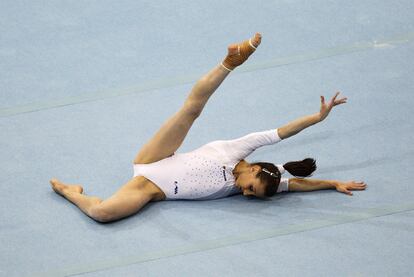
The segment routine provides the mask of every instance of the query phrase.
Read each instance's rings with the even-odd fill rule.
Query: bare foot
[[[76,192],[81,194],[83,193],[83,189],[82,186],[78,185],[68,185],[61,182],[58,179],[54,178],[50,180],[50,182],[52,187],[55,192],[63,196],[64,196],[65,192]]]

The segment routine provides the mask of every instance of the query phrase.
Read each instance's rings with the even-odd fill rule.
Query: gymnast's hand
[[[337,92],[333,98],[328,102],[330,103],[325,103],[325,99],[324,96],[321,96],[321,107],[319,115],[320,119],[320,121],[323,121],[328,115],[333,107],[341,104],[346,103],[347,98],[344,98],[337,100],[336,99],[340,92]]]
[[[367,186],[364,182],[360,181],[361,182],[351,181],[349,182],[337,182],[335,185],[336,190],[343,193],[347,194],[351,196],[353,195],[351,191],[349,190],[365,190],[365,189]]]

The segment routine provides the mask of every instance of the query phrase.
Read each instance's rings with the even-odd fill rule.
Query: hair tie
[[[276,174],[271,172],[265,168],[262,168],[262,172],[263,171],[269,174],[273,177],[277,178],[277,175]]]
[[[283,174],[285,173],[285,167],[284,169],[283,165],[276,165],[276,166],[282,175]]]

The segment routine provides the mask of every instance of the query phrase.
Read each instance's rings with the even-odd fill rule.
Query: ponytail
[[[311,158],[307,158],[301,161],[295,161],[289,162],[283,165],[284,168],[292,175],[298,177],[307,177],[311,175],[316,169],[316,161]]]
[[[256,174],[256,178],[260,179],[261,183],[265,184],[265,196],[270,197],[274,195],[277,191],[280,184],[281,178],[283,171],[281,172],[278,166],[274,165],[273,163],[259,162],[255,162],[251,164],[251,166],[258,165],[263,169]],[[295,161],[289,162],[283,165],[283,168],[291,174],[291,175],[299,177],[306,177],[311,175],[316,169],[316,161],[311,158],[307,158],[301,161]]]

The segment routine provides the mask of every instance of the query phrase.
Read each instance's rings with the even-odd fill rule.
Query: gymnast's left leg
[[[184,140],[194,121],[198,118],[207,102],[210,97],[228,75],[231,70],[245,62],[249,56],[253,53],[261,41],[261,35],[257,33],[254,37],[239,44],[233,44],[228,47],[228,54],[222,63],[214,68],[200,79],[196,83],[192,89],[184,104],[179,111],[164,123],[159,130],[141,149],[134,160],[134,164],[142,164],[155,162],[170,156],[177,150]]]

